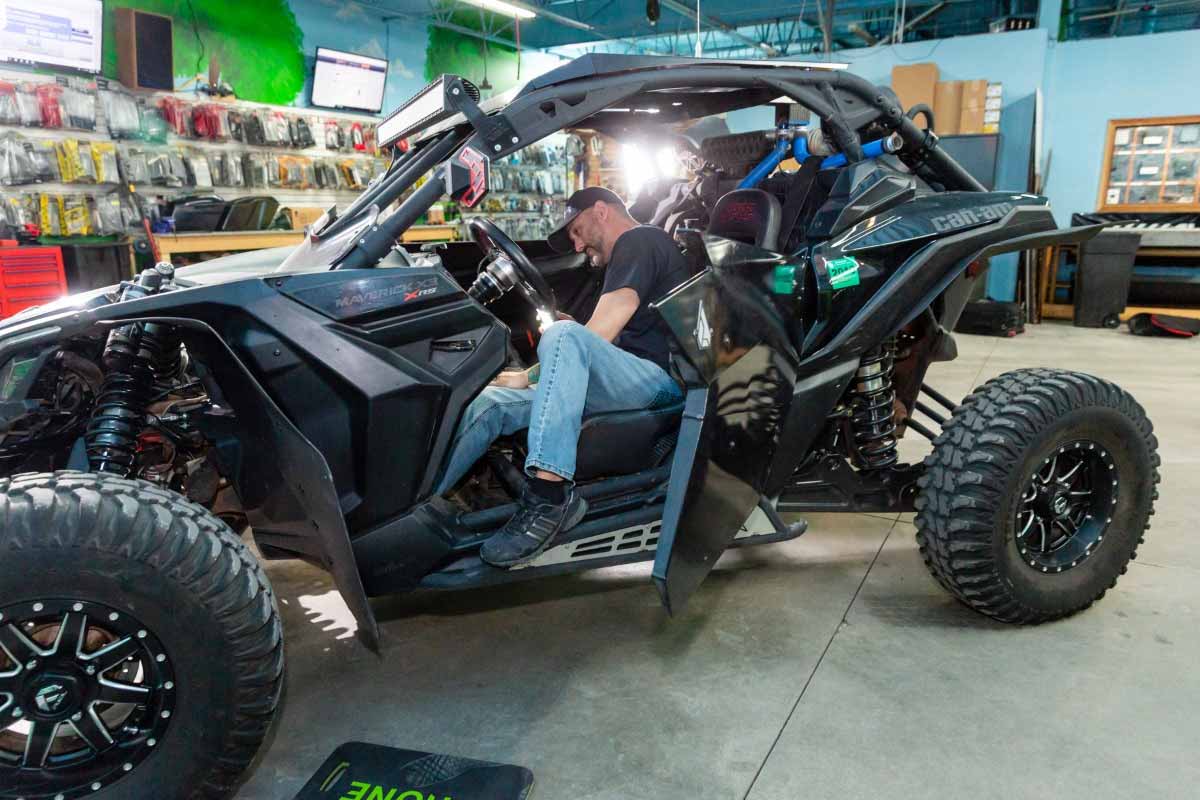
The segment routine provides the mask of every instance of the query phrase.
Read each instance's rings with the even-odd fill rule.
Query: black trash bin
[[[1074,296],[1074,325],[1080,327],[1118,327],[1120,315],[1125,309],[1133,272],[1134,261],[1141,236],[1137,233],[1122,231],[1103,231],[1096,236],[1080,245]]]

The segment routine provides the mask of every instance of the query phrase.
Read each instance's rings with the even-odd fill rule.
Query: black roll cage
[[[434,174],[390,215],[381,219],[333,264],[331,268],[371,268],[388,253],[403,233],[446,192],[446,162],[468,147],[492,159],[504,157],[561,129],[578,126],[608,109],[627,106],[632,117],[638,104],[683,97],[689,102],[655,115],[655,121],[665,123],[769,103],[773,97],[786,96],[816,113],[851,164],[863,160],[859,131],[873,124],[900,135],[904,145],[897,155],[916,175],[947,190],[984,191],[983,187],[943,150],[932,132],[919,128],[902,110],[892,93],[846,71],[815,65],[784,62],[730,62],[638,56],[591,55],[582,57],[530,82],[506,104],[501,97],[477,107],[461,92],[459,103],[472,103],[467,113],[459,113],[423,132],[410,151],[396,158],[387,171],[337,219],[332,218],[309,235],[322,240],[338,232],[371,206],[387,207],[432,168]],[[462,78],[447,76],[447,87],[463,84]],[[479,119],[491,123],[476,128]]]

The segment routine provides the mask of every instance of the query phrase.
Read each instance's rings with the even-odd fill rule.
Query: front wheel
[[[917,501],[917,538],[928,569],[943,586],[971,608],[1005,622],[1036,623],[1068,616],[1090,606],[1115,584],[1142,542],[1157,494],[1159,457],[1152,427],[1140,405],[1118,386],[1093,376],[1061,370],[1031,369],[1006,373],[975,390],[952,415],[927,458]]]
[[[61,472],[0,479],[0,798],[183,798],[209,800],[231,796],[270,728],[282,688],[283,650],[280,620],[267,578],[246,546],[220,521],[198,505],[144,482],[92,474]]]

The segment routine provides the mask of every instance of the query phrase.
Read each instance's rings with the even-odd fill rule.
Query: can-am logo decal
[[[952,213],[931,218],[931,223],[937,232],[944,232],[994,221],[1002,218],[1010,212],[1014,207],[1013,203],[1003,202],[961,210]]]
[[[436,276],[432,276],[425,278],[401,283],[391,286],[378,289],[348,293],[336,299],[335,306],[339,310],[373,303],[401,296],[404,303],[423,297],[435,294],[438,290],[438,280]]]
[[[694,334],[698,347],[703,350],[710,348],[712,331],[707,319],[703,301],[700,301],[698,308],[698,315],[696,325],[694,329]]]

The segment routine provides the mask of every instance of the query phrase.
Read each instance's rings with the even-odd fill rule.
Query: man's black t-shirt
[[[628,230],[617,239],[607,267],[602,294],[629,287],[638,293],[639,307],[614,341],[615,345],[635,355],[653,362],[666,369],[669,362],[668,330],[658,313],[649,308],[649,304],[659,300],[672,289],[691,277],[686,260],[668,233],[657,227],[643,225]]]

